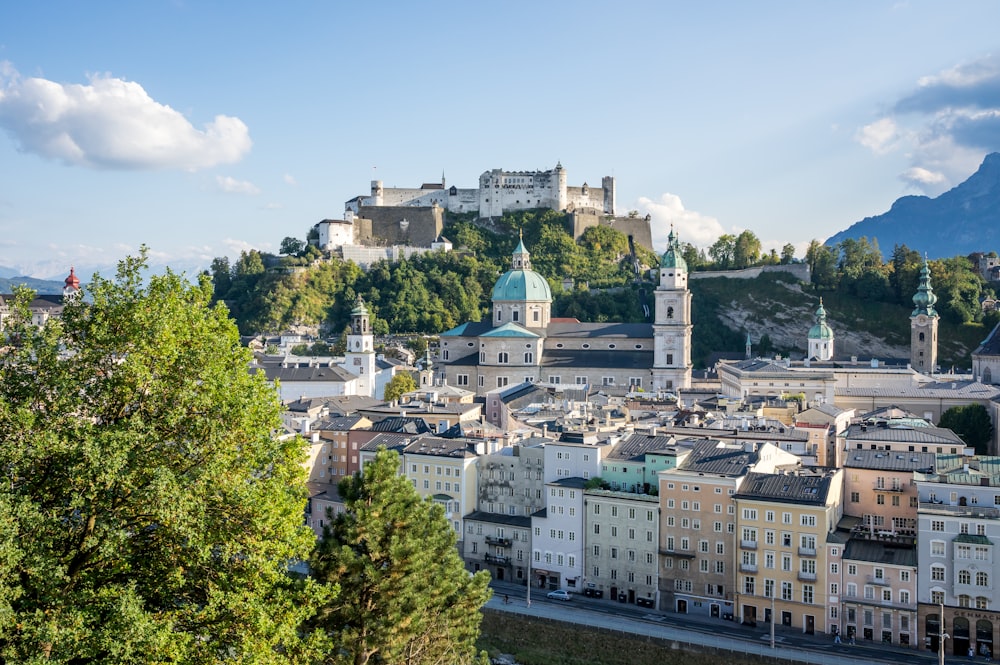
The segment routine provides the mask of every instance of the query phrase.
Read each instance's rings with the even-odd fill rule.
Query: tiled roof
[[[470,521],[491,523],[524,528],[530,528],[532,519],[528,516],[514,516],[477,510],[465,516],[465,521]]]
[[[605,458],[607,460],[634,460],[641,461],[649,453],[678,453],[673,436],[665,436],[641,434],[632,434],[623,439],[608,452]]]
[[[853,538],[848,541],[844,554],[844,559],[870,562],[888,565],[907,566],[914,567],[917,563],[917,557],[916,548],[911,546],[895,547],[871,540]]]
[[[935,464],[935,454],[920,452],[899,452],[865,449],[867,450],[851,450],[845,451],[843,467],[893,471],[909,471],[933,468]]]
[[[742,446],[725,446],[721,441],[709,439],[694,442],[691,452],[679,466],[680,470],[717,475],[740,477],[748,472],[750,466],[756,463],[759,459],[759,453],[745,451]]]
[[[806,471],[800,473],[778,474],[749,473],[735,497],[745,499],[753,499],[786,503],[825,505],[831,482],[831,473]]]

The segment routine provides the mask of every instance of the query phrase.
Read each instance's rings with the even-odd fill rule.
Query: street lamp
[[[775,614],[775,600],[774,591],[772,588],[771,596],[770,601],[771,599],[770,643],[771,650],[775,649],[775,623],[776,619]]]
[[[939,665],[945,665],[945,648],[944,641],[950,637],[945,631],[944,612],[944,605],[942,602],[939,606],[939,618],[940,616],[939,630],[938,661]]]

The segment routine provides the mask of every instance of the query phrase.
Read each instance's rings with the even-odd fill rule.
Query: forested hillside
[[[590,228],[576,243],[567,231],[565,214],[545,209],[508,215],[486,227],[467,217],[452,216],[443,233],[454,243],[455,251],[428,253],[394,263],[378,262],[368,272],[334,257],[325,260],[317,249],[293,238],[284,239],[282,257],[246,251],[232,266],[227,259],[216,259],[212,266],[216,299],[225,301],[243,334],[272,333],[298,326],[316,327],[328,339],[340,338],[358,294],[369,304],[376,334],[397,333],[437,334],[466,321],[478,321],[488,314],[492,287],[498,276],[507,269],[520,231],[531,254],[532,267],[548,279],[554,296],[553,315],[589,321],[644,321],[643,303],[650,304],[653,287],[647,269],[658,265],[658,257],[640,247],[634,263],[624,234],[607,227]],[[805,336],[820,296],[824,297],[840,353],[886,358],[906,356],[908,320],[923,258],[916,252],[900,244],[884,262],[876,242],[848,239],[832,248],[813,240],[804,259],[796,259],[792,245],[764,254],[758,237],[747,230],[737,236],[725,235],[707,249],[684,245],[684,256],[692,270],[718,270],[805,260],[811,269],[811,283],[801,284],[773,274],[752,280],[715,279],[692,280],[694,333],[693,354],[696,367],[704,367],[714,352],[742,352],[749,332],[756,353],[801,354],[805,349]],[[998,285],[983,282],[965,256],[930,261],[931,278],[941,316],[941,365],[968,367],[970,353],[1000,317],[996,312],[984,314],[979,301]]]

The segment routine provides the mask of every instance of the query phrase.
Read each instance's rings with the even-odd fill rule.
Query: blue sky
[[[971,176],[987,153],[1000,148],[1000,3],[992,2],[561,2],[197,2],[191,1],[87,2],[0,2],[0,265],[36,277],[62,277],[73,264],[86,276],[147,244],[155,261],[190,270],[249,247],[275,251],[284,236],[302,237],[317,220],[342,217],[344,200],[367,191],[374,176],[389,186],[414,186],[446,176],[449,184],[473,188],[485,169],[543,170],[562,162],[572,186],[616,175],[619,213],[634,209],[653,215],[654,237],[661,246],[673,222],[684,240],[707,247],[722,233],[751,229],[770,247],[825,238],[866,216],[882,213],[902,194],[938,194]]]

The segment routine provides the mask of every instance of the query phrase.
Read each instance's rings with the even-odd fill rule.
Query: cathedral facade
[[[687,270],[675,232],[671,231],[668,247],[661,260],[653,323],[590,323],[551,317],[552,294],[546,279],[531,269],[530,255],[522,240],[513,252],[511,267],[493,286],[491,320],[465,323],[440,335],[441,360],[436,379],[480,394],[524,382],[552,385],[622,387],[632,391],[670,391],[691,386],[691,296],[687,286]]]

